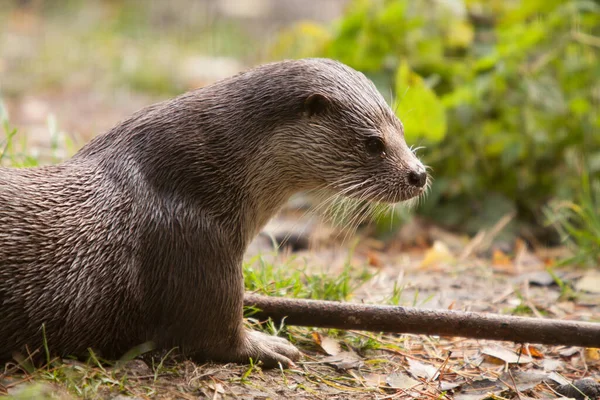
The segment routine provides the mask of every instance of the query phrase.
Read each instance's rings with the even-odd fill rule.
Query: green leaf
[[[444,137],[447,129],[446,112],[444,105],[432,89],[427,86],[422,78],[417,74],[411,71],[407,63],[402,62],[396,72],[396,84],[395,88],[397,100],[394,106],[398,117],[400,118],[404,125],[407,141],[414,142],[418,138],[425,138],[431,142],[440,142]]]

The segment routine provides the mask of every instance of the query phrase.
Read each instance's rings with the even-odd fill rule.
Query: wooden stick
[[[293,325],[393,333],[407,333],[511,341],[519,343],[534,343],[554,345],[567,345],[587,347],[600,347],[600,323],[531,318],[459,311],[418,309],[409,307],[373,305],[325,301],[289,299],[246,294],[244,300],[245,306],[253,306],[261,310],[252,317],[260,319],[270,318],[277,322],[285,318],[285,324]]]

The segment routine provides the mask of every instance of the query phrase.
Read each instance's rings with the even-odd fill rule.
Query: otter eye
[[[372,138],[368,138],[365,142],[365,145],[367,152],[374,156],[378,155],[382,157],[385,157],[385,147],[382,139],[378,137],[370,137]]]

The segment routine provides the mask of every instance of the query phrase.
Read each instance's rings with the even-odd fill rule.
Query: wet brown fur
[[[0,359],[9,359],[14,351],[41,347],[43,323],[50,350],[61,355],[85,353],[90,346],[106,357],[118,357],[133,347],[150,340],[159,348],[177,347],[188,355],[224,361],[246,362],[249,357],[286,364],[299,356],[297,350],[283,339],[244,330],[242,318],[243,284],[241,261],[247,245],[292,193],[321,187],[370,200],[393,202],[417,196],[423,189],[408,184],[407,172],[424,168],[405,145],[401,125],[371,82],[359,73],[339,63],[319,58],[268,64],[144,109],[88,144],[71,159],[59,165],[25,169],[0,168]],[[385,154],[374,155],[365,150],[365,140],[378,135],[385,145]]]

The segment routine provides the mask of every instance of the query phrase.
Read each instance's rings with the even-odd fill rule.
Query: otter
[[[151,341],[157,349],[178,348],[184,355],[203,360],[245,363],[251,358],[270,366],[290,366],[300,353],[288,340],[244,328],[242,260],[246,247],[291,195],[297,192],[320,188],[363,200],[394,203],[421,195],[427,186],[428,177],[424,167],[404,141],[403,127],[369,78],[341,63],[327,59],[304,59],[270,63],[144,109],[87,144],[70,159],[58,165],[19,169],[0,168],[0,359],[7,360],[16,352],[40,347],[45,339],[49,349],[59,356],[85,354],[90,347],[106,358],[118,357],[139,344]]]

